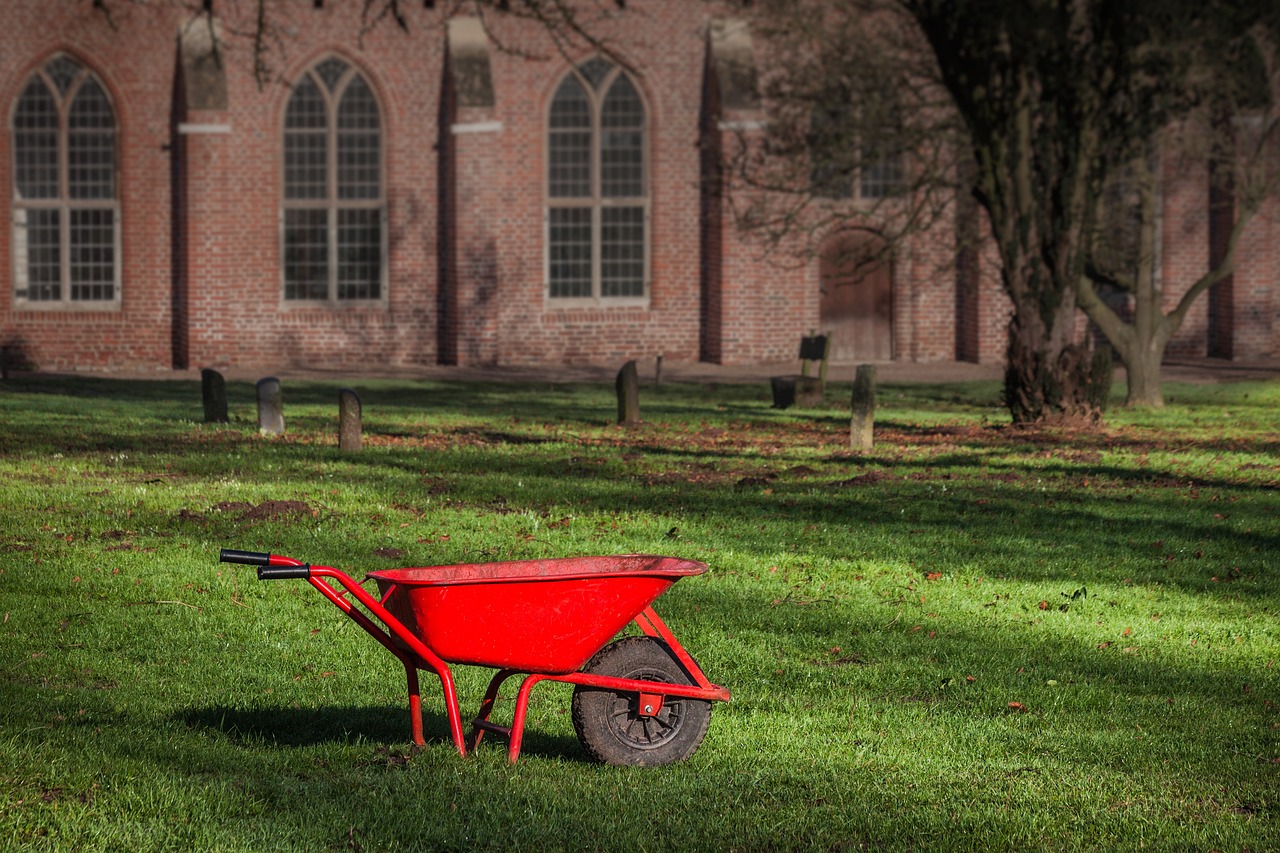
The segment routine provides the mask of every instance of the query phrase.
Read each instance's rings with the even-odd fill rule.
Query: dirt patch
[[[208,510],[212,513],[236,516],[240,521],[269,521],[303,517],[315,517],[319,512],[304,501],[290,500],[267,500],[256,505],[242,501],[224,501],[216,504]],[[184,509],[177,514],[178,519],[202,523],[208,520],[204,514]]]
[[[242,519],[247,520],[274,520],[298,517],[302,516],[311,517],[317,516],[319,512],[303,501],[285,501],[267,500],[243,512]]]
[[[831,487],[838,488],[847,488],[879,484],[877,483],[897,479],[896,475],[882,471],[877,470],[870,471],[855,477],[833,483]]]
[[[1053,453],[1054,457],[1066,461],[1075,463],[1096,465],[1102,462],[1103,458],[1101,453],[1095,450],[1058,450]]]

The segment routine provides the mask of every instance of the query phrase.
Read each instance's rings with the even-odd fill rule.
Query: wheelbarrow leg
[[[533,674],[525,678],[518,692],[515,711],[509,741],[508,760],[510,764],[516,763],[521,748],[528,704],[532,688],[546,676]]]
[[[428,669],[437,675],[441,680],[452,741],[461,755],[466,756],[466,746],[456,689],[449,666],[431,651],[379,602],[373,598],[348,576],[332,568],[312,566],[308,568],[310,583],[326,597],[403,663],[406,670],[411,716],[411,729],[415,744],[423,745],[420,695],[417,668]],[[367,616],[356,608],[322,578],[334,578],[362,605],[381,620],[384,625],[409,648],[400,649],[389,632],[379,627]]]
[[[409,703],[411,719],[411,733],[413,743],[418,746],[426,746],[424,741],[419,681],[416,666],[408,660],[404,660],[407,679]]]
[[[441,680],[445,700],[447,716],[452,740],[460,755],[466,756],[467,752],[457,693],[450,671],[446,668],[436,673]]]
[[[406,657],[401,658],[405,668],[411,720],[411,734],[413,743],[419,746],[425,746],[423,729],[419,677],[417,664]],[[451,738],[460,755],[466,756],[467,752],[462,726],[459,704],[456,691],[448,669],[436,674],[441,678]]]
[[[502,669],[495,673],[490,682],[477,715],[472,722],[472,731],[468,746],[470,750],[474,752],[478,746],[486,730],[492,730],[501,733],[503,728],[489,722],[490,717],[497,699],[500,686],[511,676],[518,673],[514,670]]]

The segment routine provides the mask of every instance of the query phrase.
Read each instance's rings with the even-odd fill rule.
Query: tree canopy
[[[750,5],[759,27],[781,38],[771,91],[775,122],[750,173],[766,176],[770,154],[825,164],[823,175],[867,169],[885,149],[865,142],[880,127],[908,158],[907,201],[886,212],[890,234],[903,235],[928,224],[945,192],[954,190],[960,202],[970,195],[982,210],[1001,263],[1002,284],[1013,304],[1006,363],[1006,401],[1015,422],[1096,418],[1097,378],[1087,343],[1078,341],[1076,315],[1080,303],[1101,319],[1088,275],[1108,186],[1175,126],[1270,108],[1275,74],[1274,52],[1280,8],[1274,3],[1182,0],[852,0],[842,3],[764,1]],[[883,102],[888,93],[906,105],[896,123],[886,123],[884,108],[846,112],[835,122],[814,106],[824,98]],[[767,231],[775,242],[804,219],[794,213],[823,194],[811,181],[804,205],[792,202],[785,215],[757,216],[749,224]],[[882,211],[866,207],[832,213],[865,223],[880,220]],[[824,132],[802,134],[796,115],[808,109]],[[1220,151],[1222,164],[1236,161],[1236,151]],[[862,83],[848,94],[840,88],[853,79]]]

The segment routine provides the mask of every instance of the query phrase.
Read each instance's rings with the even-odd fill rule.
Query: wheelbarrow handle
[[[257,569],[258,580],[301,579],[311,579],[311,566],[306,564],[295,566],[264,566]]]
[[[311,575],[311,565],[300,563],[290,558],[278,557],[266,553],[235,550],[236,549],[221,549],[220,562],[258,566],[257,576],[259,580],[302,579],[309,579]]]
[[[220,552],[220,562],[259,566],[268,566],[270,562],[270,553],[244,551],[224,548]]]

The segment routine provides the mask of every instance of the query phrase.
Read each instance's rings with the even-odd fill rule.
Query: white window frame
[[[389,240],[386,165],[386,131],[385,110],[367,74],[345,57],[331,55],[319,59],[298,76],[297,83],[310,75],[325,102],[326,136],[326,194],[324,199],[290,199],[287,194],[288,150],[284,141],[290,130],[286,125],[289,106],[294,96],[292,92],[285,102],[281,118],[279,243],[281,275],[279,297],[281,307],[288,310],[343,309],[369,307],[384,307],[388,304],[389,270]],[[369,91],[378,112],[378,195],[376,199],[338,199],[338,108],[349,84],[359,77]],[[378,296],[369,298],[340,298],[338,294],[339,282],[339,213],[347,210],[377,210],[379,226],[379,257]],[[326,210],[327,294],[325,298],[287,297],[288,271],[287,258],[288,236],[287,213],[291,210]],[[331,89],[317,70],[329,60],[337,60],[346,66]]]
[[[55,54],[28,77],[12,107],[9,125],[12,194],[10,235],[13,278],[13,304],[15,309],[29,311],[63,311],[84,312],[119,311],[122,305],[122,230],[120,196],[120,127],[117,108],[101,78],[79,60],[64,54]],[[68,117],[71,106],[83,86],[91,78],[98,86],[111,110],[113,146],[111,167],[113,195],[108,199],[72,199],[70,191],[70,135]],[[16,120],[22,96],[32,80],[38,77],[54,99],[58,117],[57,142],[57,198],[24,199],[19,196],[17,131]],[[112,225],[112,296],[108,299],[72,299],[73,243],[71,237],[71,213],[77,209],[110,212]],[[33,299],[29,297],[30,283],[28,263],[28,212],[53,209],[59,213],[59,295],[57,299]],[[79,67],[64,93],[50,75],[48,70],[53,63],[65,58]]]
[[[544,302],[547,310],[582,308],[648,308],[651,296],[652,244],[651,109],[635,79],[615,63],[597,85],[593,84],[580,69],[597,57],[592,57],[572,68],[559,78],[546,108],[543,127],[546,160],[541,177],[544,195],[543,234],[544,256],[543,260]],[[551,112],[555,94],[570,75],[575,77],[589,98],[591,114],[591,195],[578,197],[553,196],[551,192]],[[618,76],[626,76],[635,91],[643,112],[641,127],[641,169],[642,195],[635,197],[606,197],[602,195],[602,144],[601,121],[605,98]],[[603,211],[609,208],[641,208],[644,231],[642,253],[641,295],[602,296],[603,234]],[[551,210],[559,208],[591,209],[591,296],[552,296],[552,268]]]

